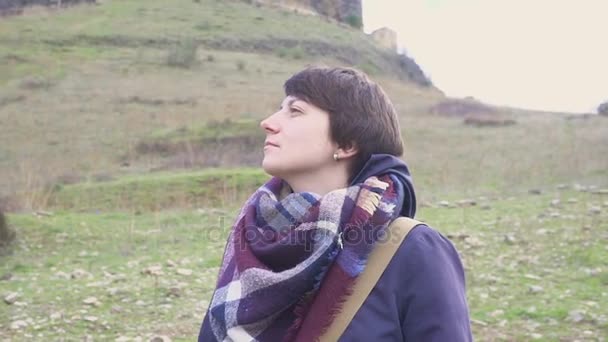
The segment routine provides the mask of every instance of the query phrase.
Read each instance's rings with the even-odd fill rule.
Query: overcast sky
[[[601,102],[608,100],[608,0],[363,0],[363,10],[365,31],[369,32],[380,27],[387,26],[397,31],[400,45],[412,56],[431,78],[435,85],[448,95],[457,97],[472,96],[487,102],[535,109],[576,112],[593,112]]]

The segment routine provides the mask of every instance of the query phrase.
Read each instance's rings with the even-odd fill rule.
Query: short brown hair
[[[295,96],[329,112],[331,138],[341,147],[350,147],[354,144],[359,152],[351,166],[349,183],[360,170],[372,154],[383,153],[400,157],[403,153],[403,144],[397,114],[391,101],[381,87],[369,79],[365,73],[352,68],[335,68],[312,66],[297,73],[287,80],[284,85],[286,96]]]

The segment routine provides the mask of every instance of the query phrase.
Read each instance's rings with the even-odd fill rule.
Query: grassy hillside
[[[121,171],[122,156],[132,153],[140,140],[154,131],[204,125],[208,120],[241,119],[260,119],[275,109],[282,96],[281,85],[287,77],[311,62],[354,65],[382,77],[390,77],[403,95],[422,93],[438,97],[438,91],[420,89],[403,78],[404,71],[392,55],[376,47],[370,39],[359,31],[316,17],[299,16],[290,12],[254,7],[238,1],[145,1],[128,0],[124,1],[106,1],[96,6],[78,6],[60,12],[37,8],[28,10],[25,15],[5,18],[0,23],[0,123],[0,194],[12,193],[25,187],[39,186],[55,178],[74,175],[87,176],[100,172]],[[134,168],[136,172],[154,167],[145,163]]]
[[[199,0],[107,0],[96,6],[77,6],[67,10],[27,9],[25,15],[0,19],[0,208],[10,208],[7,220],[18,236],[12,249],[0,251],[0,294],[14,303],[0,302],[0,340],[83,340],[89,336],[103,340],[144,340],[155,334],[169,335],[174,340],[193,340],[208,304],[229,227],[241,202],[268,177],[259,167],[263,134],[257,123],[275,110],[282,99],[282,84],[291,74],[311,63],[356,66],[366,71],[386,89],[398,109],[405,143],[405,159],[411,168],[420,202],[419,217],[450,237],[461,252],[466,268],[474,334],[477,340],[599,340],[608,335],[608,313],[604,304],[608,282],[608,196],[608,119],[597,116],[579,116],[495,107],[482,115],[517,122],[509,126],[479,127],[462,124],[464,116],[438,113],[435,108],[461,109],[459,102],[447,99],[436,89],[412,83],[396,56],[380,49],[363,33],[328,20],[229,1]]]
[[[157,0],[142,2],[134,0],[121,1],[106,1],[96,6],[80,6],[59,12],[38,8],[23,16],[13,17],[2,23],[2,58],[13,65],[0,73],[0,81],[5,83],[16,77],[25,76],[32,72],[60,76],[71,68],[74,62],[112,57],[121,58],[127,52],[144,54],[146,49],[167,50],[184,43],[193,43],[204,50],[241,51],[307,60],[311,57],[324,56],[334,58],[345,64],[356,65],[371,72],[388,74],[407,81],[410,71],[400,64],[398,56],[376,46],[372,39],[357,30],[331,20],[312,16],[301,16],[289,11],[251,6],[240,1],[186,0],[176,0],[169,2]]]

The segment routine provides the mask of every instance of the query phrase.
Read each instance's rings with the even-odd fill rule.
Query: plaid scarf
[[[397,176],[387,174],[369,177],[361,183],[330,192],[323,196],[308,192],[290,193],[287,183],[275,177],[253,193],[242,209],[228,239],[217,285],[208,312],[211,330],[218,341],[272,341],[313,340],[323,333],[350,292],[355,280],[364,270],[368,256],[376,241],[383,236],[390,222],[399,215],[399,206],[403,201],[403,188]]]

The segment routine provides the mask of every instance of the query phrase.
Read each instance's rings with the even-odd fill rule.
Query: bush
[[[464,124],[477,127],[499,127],[515,125],[516,121],[510,118],[493,115],[481,114],[474,114],[466,116],[464,120]]]
[[[285,47],[281,47],[275,51],[280,58],[289,58],[297,60],[302,59],[306,54],[306,52],[301,46],[297,45],[299,46],[289,47],[291,48]]]
[[[363,26],[362,18],[358,16],[354,15],[353,15],[346,17],[346,23],[352,27],[354,28],[361,29]]]
[[[608,117],[608,101],[606,101],[598,106],[597,111],[599,115],[606,116]]]
[[[8,223],[3,213],[0,210],[0,255],[3,250],[4,250],[14,241],[16,234],[8,225]]]
[[[370,61],[366,61],[366,62],[356,65],[357,67],[367,74],[371,76],[373,76],[381,73],[381,70],[375,65],[371,62]]]
[[[196,64],[197,58],[197,54],[198,44],[193,40],[188,40],[180,41],[172,47],[168,54],[167,59],[167,64],[173,67],[190,68]]]
[[[52,83],[47,79],[41,76],[33,75],[35,76],[29,76],[25,78],[20,81],[19,85],[21,89],[30,90],[49,89],[52,85]]]

